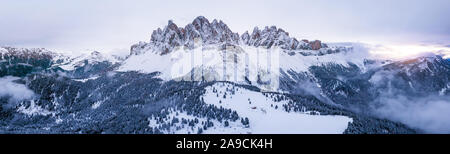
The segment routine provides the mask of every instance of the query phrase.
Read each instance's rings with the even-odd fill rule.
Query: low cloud
[[[396,121],[401,122],[413,128],[422,130],[426,133],[450,133],[450,96],[431,96],[419,98],[411,96],[398,95],[396,96],[392,95],[390,96],[386,95],[380,97],[377,101],[376,105],[373,105],[374,113],[379,116]]]
[[[4,107],[12,107],[18,103],[19,102],[24,100],[31,99],[35,96],[34,92],[32,91],[24,85],[22,84],[16,83],[13,81],[18,79],[20,78],[7,76],[7,77],[0,78],[0,98],[4,98],[4,97],[8,98],[8,104],[3,104]]]
[[[448,95],[439,94],[438,92],[428,93],[428,95],[422,96],[424,95],[419,96],[402,88],[398,88],[393,85],[393,82],[398,82],[398,76],[393,75],[396,72],[388,71],[379,71],[371,77],[370,81],[378,91],[380,95],[372,102],[370,107],[375,115],[379,117],[388,119],[405,124],[412,128],[420,130],[426,133],[450,133],[450,96]]]

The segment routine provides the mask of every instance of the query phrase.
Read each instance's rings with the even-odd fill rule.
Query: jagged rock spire
[[[184,27],[179,27],[171,20],[168,21],[168,25],[162,29],[159,28],[153,31],[149,44],[141,42],[132,46],[131,49],[132,54],[138,54],[140,50],[144,49],[151,46],[156,47],[156,50],[162,54],[170,53],[175,47],[182,47],[190,49],[194,49],[194,44],[196,40],[201,40],[204,45],[217,44],[217,45],[230,44],[237,45],[240,43],[247,45],[258,47],[263,47],[270,48],[274,46],[278,46],[286,50],[310,49],[317,50],[321,48],[325,45],[318,41],[311,42],[299,41],[293,37],[289,37],[289,33],[280,28],[275,27],[277,26],[265,27],[262,31],[256,26],[250,36],[249,32],[244,33],[240,36],[229,29],[229,28],[223,21],[215,19],[211,22],[203,16],[199,16]]]

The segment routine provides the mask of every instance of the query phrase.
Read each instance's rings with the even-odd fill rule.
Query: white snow
[[[62,54],[56,57],[55,56],[55,60],[61,59],[65,61],[62,64],[56,65],[65,70],[73,70],[77,68],[77,67],[84,66],[86,60],[89,63],[100,62],[107,61],[112,63],[116,63],[120,61],[115,57],[113,55],[102,53],[95,51],[92,52],[88,54],[84,53],[77,55],[76,54],[70,55],[62,55]]]
[[[278,82],[280,74],[280,69],[286,71],[291,70],[297,72],[308,72],[308,67],[331,63],[349,66],[349,62],[354,63],[364,70],[364,52],[359,53],[350,51],[320,56],[304,56],[299,53],[291,55],[277,47],[268,49],[250,46],[228,47],[226,51],[220,49],[215,45],[206,46],[198,47],[192,50],[181,48],[176,49],[168,54],[160,55],[150,47],[140,54],[136,55],[132,55],[124,61],[118,71],[138,71],[144,73],[160,72],[162,73],[158,76],[164,80],[181,80],[191,80],[191,73],[194,73],[193,80],[202,81],[202,76],[208,81],[231,81],[237,83],[246,84],[245,76],[253,83],[256,83],[259,74],[262,81],[269,83],[265,85],[255,85],[265,90],[272,91],[278,91]],[[299,50],[298,52],[304,52],[307,50]]]
[[[93,109],[97,109],[102,103],[102,101],[98,101],[94,103],[91,108]]]
[[[1,54],[6,53],[9,51],[5,49],[6,48],[0,47],[0,53],[3,53]]]
[[[320,56],[304,56],[300,54],[296,54],[291,56],[284,52],[280,52],[280,67],[284,70],[291,70],[297,72],[308,72],[309,67],[314,66],[318,66],[333,63],[331,64],[335,64],[342,65],[348,67],[350,62],[351,63],[355,64],[364,71],[365,66],[364,65],[364,55],[363,53],[359,54],[355,52],[343,52],[331,54],[328,54]]]
[[[75,81],[84,82],[82,83],[89,81],[90,80],[94,80],[100,77],[101,76],[93,76],[88,78],[82,79],[72,79]]]
[[[30,116],[37,115],[41,115],[46,116],[50,114],[54,114],[53,113],[47,110],[42,108],[41,106],[37,105],[36,105],[34,100],[31,100],[30,106],[27,108],[22,105],[16,110],[19,112]]]
[[[108,97],[104,98],[103,100],[97,101],[90,107],[93,109],[98,109],[96,108],[100,107],[100,105],[104,102],[110,98]]]
[[[439,92],[439,96],[441,96],[445,95],[445,93],[449,88],[450,90],[450,83],[445,86],[447,87],[442,88]]]
[[[58,116],[55,121],[56,124],[59,124],[63,122],[64,120],[60,118],[62,117]]]
[[[125,72],[130,71],[138,71],[144,73],[161,72],[162,74],[160,77],[167,80],[170,79],[168,75],[170,76],[169,71],[173,63],[170,57],[170,55],[160,55],[156,53],[152,52],[145,52],[145,53],[138,55],[133,55],[126,59],[122,65],[117,71],[121,71]]]
[[[172,122],[173,118],[178,118],[179,122],[174,124],[174,126],[170,127],[170,131],[164,130],[162,130],[163,133],[168,134],[197,134],[198,132],[198,128],[203,128],[202,122],[206,122],[208,120],[205,118],[197,117],[190,115],[186,114],[186,112],[175,111],[173,110],[169,110],[170,113],[164,123],[158,123],[156,119],[156,117],[149,117],[148,119],[149,123],[149,127],[157,128],[158,127],[168,123],[168,122]],[[214,126],[207,129],[208,130],[203,130],[202,134],[230,134],[249,133],[249,128],[245,128],[239,120],[234,122],[233,121],[229,121],[229,126],[225,127],[224,122],[220,122],[216,120],[212,120],[210,121],[214,123]],[[182,124],[181,122],[182,118],[186,119],[187,120],[193,120],[197,118],[199,122],[193,126],[189,126],[188,124]]]
[[[250,122],[249,132],[259,134],[272,133],[279,134],[302,134],[319,133],[334,134],[343,133],[347,127],[349,122],[353,122],[351,118],[344,116],[322,115],[311,115],[306,112],[287,112],[283,110],[282,105],[287,103],[287,101],[275,102],[272,99],[265,96],[261,93],[247,90],[242,88],[238,88],[235,94],[231,96],[231,92],[227,92],[226,100],[222,97],[227,87],[233,87],[225,83],[218,83],[207,88],[206,92],[203,96],[205,103],[234,110],[237,112],[240,117],[248,117]],[[217,97],[217,93],[213,93],[213,89],[217,89],[220,97]],[[278,110],[271,106],[278,105]],[[251,104],[248,103],[250,98]]]

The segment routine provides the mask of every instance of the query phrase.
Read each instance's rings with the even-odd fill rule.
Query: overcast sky
[[[85,49],[109,51],[122,50],[128,50],[131,45],[140,41],[148,41],[153,30],[167,24],[168,19],[173,19],[176,24],[183,26],[193,20],[196,16],[203,15],[210,20],[215,19],[223,20],[232,30],[241,34],[247,30],[251,31],[256,26],[268,26],[275,25],[282,28],[299,39],[318,39],[328,42],[344,42],[355,41],[360,42],[421,44],[426,43],[440,44],[446,46],[450,46],[450,0],[308,0],[275,0],[271,1],[251,0],[228,0],[224,1],[200,0],[181,0],[177,1],[163,0],[159,1],[141,0],[0,0],[0,45],[4,45],[24,47],[44,47],[52,49],[77,51]]]

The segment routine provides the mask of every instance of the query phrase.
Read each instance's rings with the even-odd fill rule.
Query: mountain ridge
[[[241,35],[232,32],[224,22],[216,20],[210,22],[205,18],[200,16],[186,26],[181,28],[171,21],[164,29],[158,29],[153,32],[149,43],[141,42],[131,47],[130,54],[126,59],[119,59],[94,51],[90,53],[74,57],[58,54],[44,49],[0,48],[0,82],[34,92],[33,97],[18,101],[12,101],[9,93],[0,97],[0,133],[177,133],[354,133],[421,133],[423,128],[412,125],[406,125],[404,121],[373,115],[374,111],[392,96],[400,95],[412,99],[424,96],[448,97],[450,93],[450,62],[437,55],[433,56],[414,58],[403,61],[387,61],[370,59],[356,45],[345,48],[334,47],[315,41],[298,41],[283,30],[274,26],[262,29],[255,28],[251,34],[247,32]],[[279,66],[272,70],[256,67],[260,65],[274,66],[274,63],[245,63],[246,56],[257,59],[265,53],[272,53],[264,56],[279,58]],[[267,77],[276,73],[279,84],[274,86]],[[210,58],[210,63],[201,63],[195,56]],[[173,75],[173,71],[177,77],[165,78],[161,75]],[[247,70],[255,71],[251,76],[244,74]],[[228,74],[226,68],[238,68]],[[307,49],[299,48],[300,44],[307,45]],[[322,121],[311,125],[307,124],[317,120]],[[247,64],[251,67],[243,65],[239,69],[238,64]],[[294,129],[290,129],[293,123],[297,123]],[[211,80],[205,79],[204,72]],[[232,76],[237,72],[240,76]],[[314,126],[305,130],[306,126]]]
[[[256,26],[251,34],[247,31],[240,35],[234,32],[221,20],[215,19],[211,22],[203,16],[198,16],[190,23],[183,27],[179,27],[171,20],[169,20],[167,25],[163,29],[159,28],[152,32],[150,41],[148,43],[144,42],[140,42],[137,44],[132,45],[130,55],[139,54],[139,48],[142,49],[150,45],[158,48],[160,54],[166,54],[172,51],[176,47],[183,47],[191,50],[195,48],[195,43],[201,43],[207,45],[214,44],[237,45],[246,45],[260,47],[270,48],[273,46],[278,46],[285,50],[318,50],[324,48],[328,48],[328,45],[318,40],[311,41],[304,39],[300,41],[295,38],[289,36],[289,33],[275,26],[267,26],[261,30]]]

